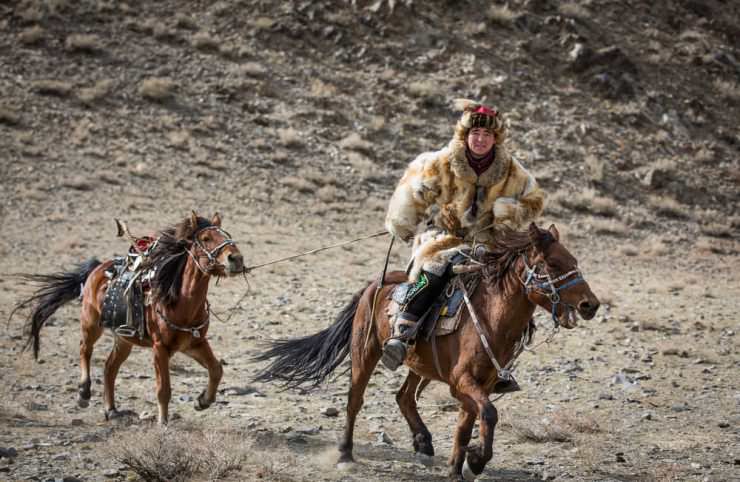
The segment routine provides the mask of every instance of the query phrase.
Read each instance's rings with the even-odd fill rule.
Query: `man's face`
[[[491,150],[495,143],[495,137],[491,129],[481,128],[472,128],[467,135],[467,145],[474,155],[479,156],[485,155]]]

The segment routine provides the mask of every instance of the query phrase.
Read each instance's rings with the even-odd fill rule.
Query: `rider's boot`
[[[416,283],[410,286],[405,302],[401,307],[394,321],[393,335],[384,343],[381,361],[385,367],[391,370],[395,370],[404,363],[408,346],[414,343],[416,335],[422,327],[418,324],[424,322],[425,316],[430,307],[444,289],[451,276],[449,268],[441,276],[422,270]]]

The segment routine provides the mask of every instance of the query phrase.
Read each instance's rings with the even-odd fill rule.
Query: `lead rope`
[[[245,272],[249,272],[255,269],[274,264],[290,260],[311,254],[314,254],[325,250],[350,244],[360,241],[377,237],[389,234],[388,230],[384,230],[379,232],[365,236],[327,246],[321,247],[316,249],[274,260],[264,263],[247,267],[245,268]]]
[[[364,345],[363,350],[367,347],[372,332],[374,327],[375,314],[378,296],[383,286],[388,267],[390,254],[395,240],[395,236],[392,236],[388,248],[385,260],[384,267],[374,293],[370,318]]]

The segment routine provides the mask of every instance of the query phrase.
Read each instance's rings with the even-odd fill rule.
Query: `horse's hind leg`
[[[78,406],[85,408],[89,405],[89,401],[91,397],[91,387],[90,366],[94,345],[100,337],[103,331],[102,327],[100,326],[95,312],[89,305],[83,305],[80,326],[81,331],[80,348],[80,377],[78,402]]]
[[[410,371],[400,390],[396,393],[396,400],[402,413],[406,419],[412,432],[414,450],[417,453],[433,457],[434,453],[431,434],[423,422],[417,409],[416,396],[417,388],[422,380],[420,376],[415,373]],[[427,385],[424,382],[422,389]]]
[[[373,322],[363,315],[364,310],[361,303],[354,320],[351,359],[352,363],[351,374],[351,383],[348,396],[346,422],[344,434],[339,446],[340,457],[338,463],[354,462],[352,454],[353,448],[353,435],[356,418],[363,404],[365,390],[376,365],[379,361],[381,356],[381,347],[376,337],[370,335],[367,346],[365,346],[365,330],[357,328]]]
[[[195,402],[195,410],[201,410],[206,409],[215,401],[217,390],[223,374],[223,370],[221,362],[215,357],[207,340],[203,341],[195,345],[184,351],[184,353],[192,358],[202,366],[208,370],[208,385],[206,390],[202,391]]]
[[[115,336],[114,345],[106,361],[104,373],[104,403],[106,420],[112,418],[118,415],[115,405],[115,382],[120,367],[128,357],[132,348],[132,344],[117,336]]]

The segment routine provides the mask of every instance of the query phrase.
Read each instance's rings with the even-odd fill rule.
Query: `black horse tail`
[[[254,357],[253,362],[273,360],[271,364],[260,371],[252,380],[264,382],[278,381],[285,389],[297,388],[305,384],[307,389],[317,388],[342,362],[350,351],[353,322],[360,300],[367,286],[355,294],[352,299],[338,315],[331,326],[315,334],[293,339],[281,339],[270,343],[270,348],[265,352]]]
[[[81,295],[83,285],[90,274],[101,262],[95,258],[77,265],[72,271],[55,273],[47,275],[21,274],[19,278],[39,285],[37,291],[29,298],[17,304],[10,314],[9,319],[19,310],[31,307],[31,311],[26,322],[24,329],[28,338],[24,347],[24,351],[33,345],[34,359],[38,358],[40,343],[40,332],[46,321],[62,306],[68,302],[73,300]]]

